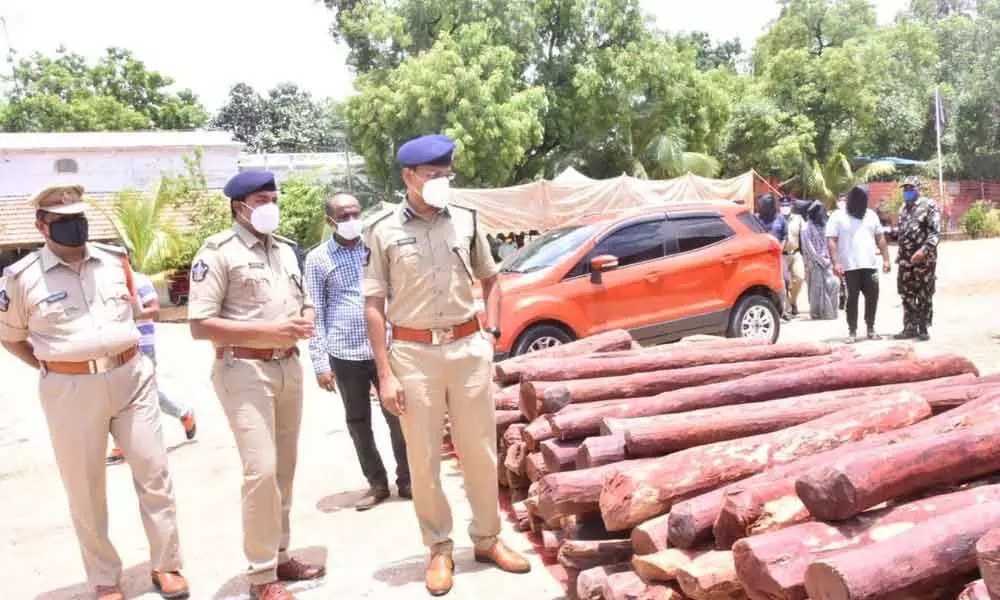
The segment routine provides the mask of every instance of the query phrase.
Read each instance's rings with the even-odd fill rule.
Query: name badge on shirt
[[[416,243],[416,237],[406,237],[408,238],[403,238],[396,241],[395,243],[397,247],[402,246],[414,244]]]
[[[66,291],[61,291],[52,294],[42,300],[46,303],[51,303],[59,301],[65,299],[68,295]]]
[[[248,265],[250,269],[264,269],[266,264],[262,263],[249,263],[249,265]]]

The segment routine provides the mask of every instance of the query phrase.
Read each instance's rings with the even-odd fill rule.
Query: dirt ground
[[[427,598],[421,581],[425,555],[410,504],[394,500],[363,514],[351,509],[364,484],[344,422],[342,406],[335,395],[318,390],[309,372],[292,523],[293,554],[327,562],[328,574],[322,582],[292,586],[301,599]],[[163,418],[177,498],[186,573],[195,599],[246,598],[239,504],[240,466],[232,437],[209,383],[210,346],[190,341],[185,325],[163,324],[157,329],[161,388],[195,406],[200,428],[196,441],[187,442],[177,421]],[[0,532],[0,581],[5,582],[0,598],[58,600],[90,597],[37,396],[37,374],[0,352],[0,403],[5,413],[0,425]],[[960,352],[974,361],[984,373],[1000,371],[1000,261],[1000,240],[948,243],[942,247],[933,337],[926,350]],[[509,575],[473,562],[465,530],[469,514],[455,463],[445,463],[442,476],[454,510],[457,569],[456,584],[449,598],[554,600],[563,596],[560,587],[530,549],[528,541],[505,524],[505,539],[531,556],[535,568],[529,575]],[[111,534],[126,567],[124,586],[128,598],[157,598],[149,586],[147,552],[128,466],[108,467]],[[803,317],[784,327],[781,340],[838,340],[847,335],[842,315],[836,322],[812,322]],[[883,278],[877,325],[881,333],[892,334],[901,328],[901,311],[893,274]],[[386,467],[393,469],[385,424],[378,416],[374,420]]]

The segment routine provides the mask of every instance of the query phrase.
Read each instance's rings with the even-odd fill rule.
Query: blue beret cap
[[[254,170],[239,173],[231,178],[225,186],[223,192],[228,198],[232,199],[243,198],[255,192],[262,191],[277,191],[274,174],[268,171],[260,171]]]
[[[414,167],[422,165],[451,165],[455,142],[448,137],[440,134],[432,134],[413,139],[403,144],[399,149],[397,155],[398,164],[402,167]]]
[[[791,197],[787,196],[783,196],[780,202],[781,206],[792,206],[793,204]]]

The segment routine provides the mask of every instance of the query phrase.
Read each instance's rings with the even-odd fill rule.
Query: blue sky
[[[131,49],[150,66],[174,77],[180,86],[192,88],[211,110],[222,104],[231,84],[243,80],[262,90],[282,81],[294,81],[319,96],[345,97],[352,92],[351,74],[344,64],[346,50],[336,45],[328,33],[332,15],[316,0],[174,0],[168,3],[137,0],[0,0],[0,16],[6,20],[11,45],[20,53],[35,51],[51,52],[61,44],[86,56],[97,56],[106,46],[117,45]],[[643,0],[644,8],[655,16],[660,27],[675,31],[705,30],[716,39],[741,38],[746,48],[778,13],[775,0]],[[889,20],[906,4],[906,0],[879,0],[877,4],[881,20]],[[3,38],[0,34],[0,53],[5,51]]]

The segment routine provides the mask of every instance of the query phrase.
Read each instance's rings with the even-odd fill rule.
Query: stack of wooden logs
[[[665,599],[724,600],[871,600],[884,597],[1000,599],[1000,531],[986,534],[1000,525],[1000,484],[988,477],[1000,473],[1000,375],[982,376],[967,358],[951,354],[919,356],[911,344],[780,343],[700,337],[643,349],[625,331],[613,331],[496,364],[499,482],[509,490],[518,529],[536,534],[546,554],[567,569],[570,596],[587,600]]]

